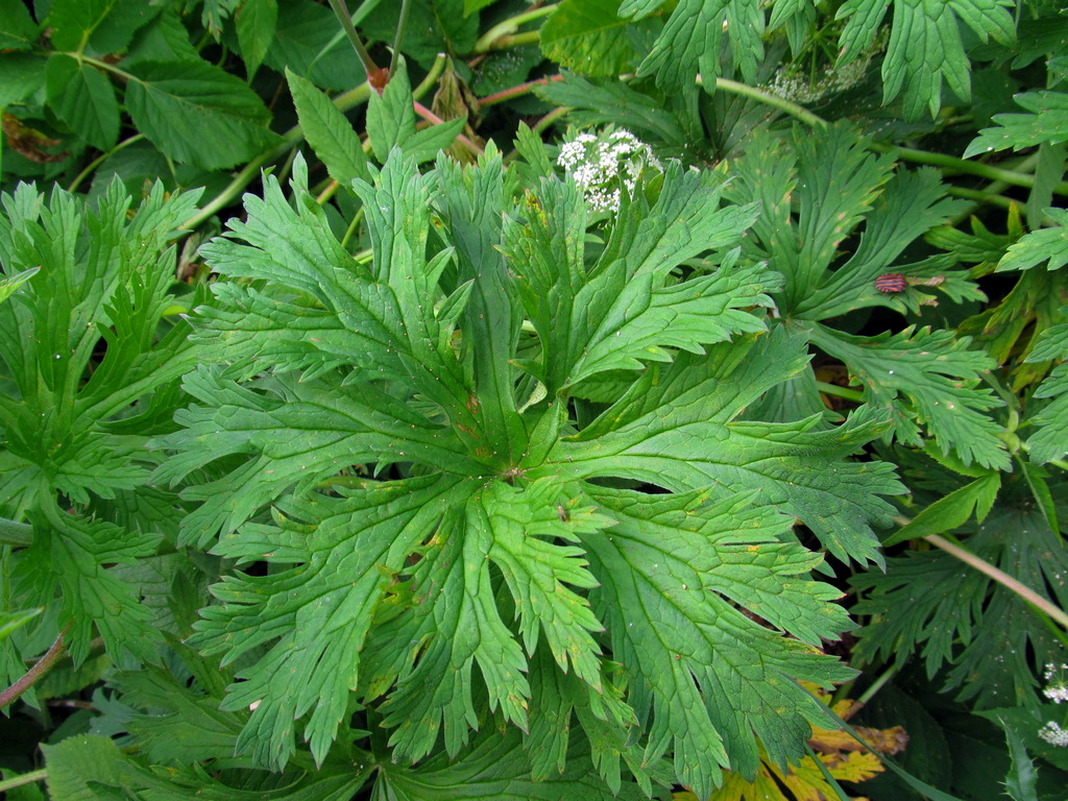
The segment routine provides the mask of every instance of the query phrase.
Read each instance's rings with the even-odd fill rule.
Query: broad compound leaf
[[[658,497],[655,501],[632,491],[588,487],[588,491],[618,522],[604,534],[584,538],[594,570],[603,582],[593,601],[611,631],[613,653],[632,673],[631,699],[641,721],[650,719],[646,759],[656,759],[673,746],[676,775],[703,798],[720,782],[718,767],[730,767],[751,776],[757,768],[756,734],[777,760],[800,757],[802,740],[809,735],[809,722],[822,719],[820,710],[788,675],[824,684],[845,679],[850,672],[819,651],[820,638],[849,624],[843,612],[830,603],[839,593],[829,586],[783,579],[807,574],[821,559],[798,546],[779,540],[791,521],[768,506],[752,507],[753,495],[736,496],[717,503],[701,491]],[[748,609],[762,624],[738,609]],[[780,631],[797,638],[784,640]]]
[[[251,81],[263,60],[274,38],[278,15],[278,0],[244,0],[235,15],[236,31],[242,57],[245,63],[247,75]]]
[[[39,31],[38,27],[30,15],[29,10],[21,0],[0,0],[0,48],[7,50],[27,50],[32,49],[38,36]]]
[[[818,430],[819,416],[792,423],[770,423],[734,419],[766,390],[807,367],[802,341],[778,327],[771,336],[712,347],[703,360],[681,353],[668,368],[650,367],[623,397],[582,432],[560,440],[549,454],[549,461],[561,476],[628,478],[679,492],[716,484],[737,491],[756,490],[761,504],[775,504],[801,519],[837,558],[880,561],[875,540],[867,521],[888,525],[892,507],[876,495],[901,492],[887,464],[840,461],[889,426],[866,410],[854,414],[843,426],[832,430]],[[831,469],[807,461],[816,450],[836,462]]]

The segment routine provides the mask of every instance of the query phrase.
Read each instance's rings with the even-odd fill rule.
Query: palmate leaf
[[[982,351],[969,350],[969,339],[955,339],[951,331],[908,328],[899,333],[867,337],[851,336],[818,324],[813,328],[812,342],[825,352],[847,364],[852,377],[864,385],[866,403],[889,408],[894,420],[892,436],[902,443],[917,446],[922,445],[919,426],[926,428],[944,455],[955,449],[964,462],[1002,470],[1010,469],[1010,459],[998,435],[1003,427],[984,413],[1003,404],[989,388],[980,387],[981,376],[995,367],[996,363]]]
[[[856,338],[818,322],[866,307],[889,306],[904,314],[936,301],[923,289],[933,287],[955,299],[982,297],[963,269],[955,268],[948,258],[909,264],[896,263],[909,244],[932,228],[946,222],[961,206],[946,197],[936,171],[892,172],[892,162],[867,152],[858,137],[845,126],[834,126],[826,133],[786,141],[765,135],[732,168],[742,178],[727,190],[728,197],[740,201],[756,199],[764,210],[745,246],[750,258],[763,260],[785,276],[785,287],[772,295],[782,316],[811,325],[788,323],[806,331],[813,345],[844,363],[852,375],[862,378],[873,401],[890,411],[893,423],[890,435],[918,445],[922,431],[934,437],[944,453],[954,448],[968,463],[1007,466],[1007,455],[997,435],[1002,429],[984,413],[1002,404],[977,385],[980,374],[994,365],[982,352],[967,350],[967,342],[938,334],[906,331],[892,337]],[[793,388],[809,395],[806,405],[784,393],[774,414],[781,420],[797,419],[794,410],[818,408],[821,404],[814,382],[798,383]],[[908,283],[902,292],[887,294],[876,289],[876,279],[887,273],[901,273]],[[839,254],[841,243],[859,228],[862,232],[853,253]]]
[[[137,493],[147,482],[155,458],[144,449],[148,435],[170,424],[173,408],[184,400],[174,390],[177,379],[195,363],[183,322],[166,322],[176,255],[169,245],[178,224],[194,212],[197,193],[167,196],[157,184],[136,209],[116,182],[90,206],[85,200],[56,189],[47,200],[28,185],[2,198],[5,213],[0,219],[0,259],[8,276],[37,273],[0,307],[0,368],[7,391],[0,396],[0,511],[15,521],[29,516],[35,530],[32,545],[11,558],[21,582],[18,591],[57,611],[43,625],[61,628],[71,622],[67,643],[76,659],[84,659],[96,629],[114,655],[125,649],[144,659],[152,656],[159,638],[152,625],[154,612],[140,601],[140,588],[116,570],[154,552],[160,535],[117,524],[93,504],[126,493]]]
[[[422,176],[411,159],[394,150],[372,185],[357,181],[375,257],[364,265],[341,248],[308,191],[303,163],[295,163],[292,202],[268,176],[263,199],[246,198],[247,217],[203,251],[224,279],[215,284],[216,304],[201,311],[197,339],[209,362],[185,379],[196,404],[177,416],[183,428],[158,441],[177,452],[155,479],[190,482],[182,496],[201,505],[187,517],[180,539],[208,545],[240,567],[218,584],[190,642],[239,669],[223,707],[253,710],[236,746],[259,765],[281,768],[303,737],[320,763],[344,746],[343,722],[362,706],[392,730],[387,751],[395,761],[439,760],[489,748],[481,733],[508,726],[512,745],[483,764],[473,756],[440,771],[443,797],[467,798],[463,782],[536,799],[595,779],[625,793],[682,776],[709,793],[725,764],[754,768],[754,730],[775,754],[794,754],[812,711],[795,713],[793,676],[825,684],[847,674],[815,646],[849,625],[828,588],[804,578],[821,560],[790,541],[789,528],[798,516],[845,558],[876,559],[871,522],[885,519],[892,508],[877,496],[900,490],[886,464],[852,464],[847,457],[886,425],[859,415],[836,430],[814,431],[815,418],[795,425],[736,420],[760,394],[806,366],[802,343],[781,330],[766,336],[759,314],[777,280],[758,267],[717,266],[715,255],[737,243],[754,209],[722,207],[716,187],[697,175],[669,168],[655,200],[634,193],[597,252],[585,252],[584,212],[576,188],[551,176],[513,206],[493,147],[469,169],[443,160]],[[631,388],[585,429],[569,417],[570,388],[609,373]],[[383,765],[375,792],[384,797],[431,797],[402,769]],[[654,530],[693,552],[661,571],[646,557]],[[597,484],[599,477],[646,480],[674,494],[611,491]],[[717,656],[704,667],[674,659],[689,648]],[[698,590],[655,601],[678,577]],[[672,269],[694,258],[710,264],[703,276]],[[673,627],[671,648],[651,635],[662,624]],[[641,584],[628,586],[629,561],[640,561]],[[675,778],[660,757],[674,750]],[[735,606],[750,608],[766,625],[748,619]],[[585,735],[566,738],[573,718]],[[676,695],[692,707],[678,715]]]
[[[1048,143],[1055,144],[1068,140],[1068,94],[1051,91],[1021,93],[1013,99],[1029,113],[1007,113],[994,115],[993,120],[997,125],[981,130],[978,137],[969,144],[962,157],[966,158],[986,152],[1004,150],[1011,147],[1016,150]]]

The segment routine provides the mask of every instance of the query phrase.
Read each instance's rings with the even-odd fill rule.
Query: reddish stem
[[[53,644],[34,666],[29,669],[25,674],[8,688],[0,694],[0,708],[4,708],[13,702],[29,689],[53,667],[55,663],[65,652],[65,646],[62,639],[71,625],[69,625],[60,633]]]
[[[530,92],[537,86],[547,84],[551,82],[558,82],[563,80],[563,76],[559,74],[553,75],[531,81],[494,93],[483,98],[479,99],[480,106],[493,105]]]
[[[442,124],[444,121],[431,111],[417,101],[413,104],[415,110],[419,116],[433,124]],[[484,150],[464,135],[460,133],[456,139],[477,154],[483,154]]]

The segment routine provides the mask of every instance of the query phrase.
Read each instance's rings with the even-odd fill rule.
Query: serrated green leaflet
[[[829,589],[803,578],[821,558],[785,541],[796,515],[843,558],[877,559],[870,521],[886,520],[890,507],[877,496],[899,491],[886,465],[846,460],[884,425],[860,414],[836,430],[735,420],[747,404],[806,365],[801,343],[781,330],[767,336],[759,314],[777,277],[715,257],[737,243],[756,210],[724,205],[715,181],[669,166],[657,193],[629,197],[600,249],[587,249],[585,210],[577,187],[553,177],[513,201],[495,150],[466,170],[443,160],[426,176],[396,148],[372,185],[357,179],[374,253],[371,263],[357,262],[340,246],[306,189],[303,164],[296,164],[292,203],[269,177],[263,199],[247,198],[248,217],[203,251],[224,280],[215,285],[216,304],[201,311],[197,342],[209,360],[184,383],[196,403],[177,417],[184,428],[158,441],[177,452],[155,478],[189,483],[182,497],[201,504],[183,521],[182,541],[206,544],[239,564],[269,562],[267,576],[237,571],[218,584],[191,643],[241,667],[223,708],[253,710],[236,744],[257,763],[281,768],[295,753],[295,736],[306,738],[317,761],[325,759],[354,705],[369,706],[391,731],[390,752],[398,761],[464,753],[492,720],[524,730],[517,764],[543,778],[574,758],[558,748],[535,754],[575,716],[586,734],[575,738],[610,786],[629,792],[627,770],[646,788],[665,779],[659,758],[674,744],[676,775],[710,793],[726,765],[752,768],[756,733],[775,755],[793,754],[808,714],[780,717],[799,676],[825,684],[848,674],[815,645],[848,626]],[[569,413],[570,388],[602,380],[607,373],[629,390],[584,428]],[[662,574],[646,562],[653,527],[691,553]],[[656,612],[629,618],[635,601],[677,579],[691,588]],[[657,495],[599,487],[599,477],[634,479],[680,494]],[[678,661],[686,646],[717,656],[704,666]],[[680,639],[670,645],[650,639],[650,626],[670,626]],[[405,774],[384,772],[378,792],[400,792]],[[753,624],[733,604],[752,609],[768,626]],[[692,711],[675,714],[680,692]],[[646,577],[627,585],[635,564]],[[701,257],[702,273],[682,266]]]

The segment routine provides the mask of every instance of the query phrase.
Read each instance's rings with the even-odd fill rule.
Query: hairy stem
[[[559,74],[545,77],[534,80],[508,88],[479,99],[479,105],[483,107],[499,103],[530,93],[535,87],[547,84],[551,82],[558,82],[563,80],[563,76]]]
[[[1068,614],[1016,579],[972,553],[939,535],[932,534],[924,537],[927,541],[977,570],[985,574],[1016,594],[1026,602],[1068,630]]]
[[[29,689],[47,673],[64,653],[65,649],[63,638],[70,624],[61,632],[47,652],[18,680],[0,694],[0,709],[9,705]]]

